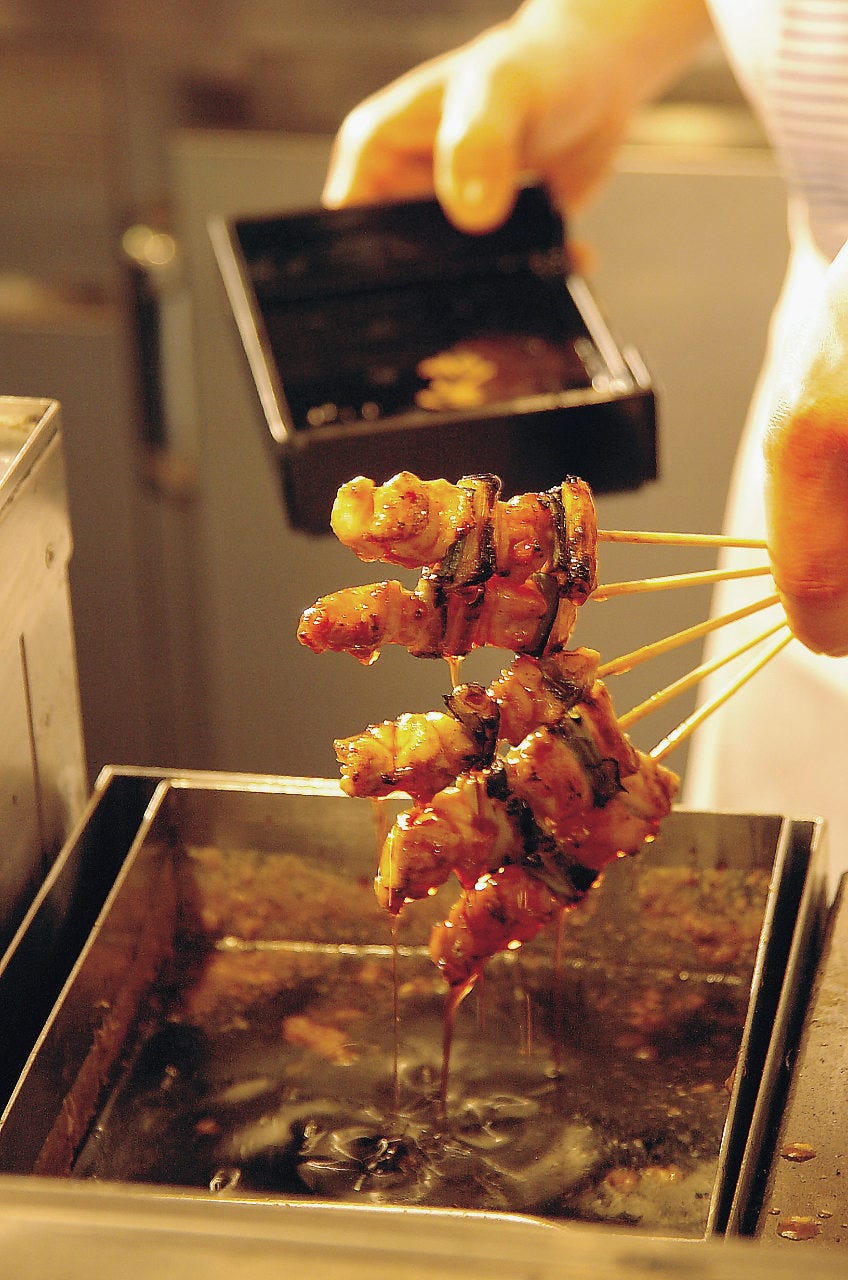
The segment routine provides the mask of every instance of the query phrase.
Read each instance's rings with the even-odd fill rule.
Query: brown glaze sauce
[[[798,1215],[799,1216],[788,1216],[777,1223],[777,1234],[782,1238],[797,1241],[807,1241],[818,1237],[821,1233],[821,1224],[811,1217]]]
[[[813,1159],[817,1154],[814,1148],[809,1144],[801,1142],[793,1142],[785,1144],[781,1148],[779,1153],[782,1158],[790,1162],[801,1163]]]
[[[450,988],[445,1000],[443,1030],[442,1063],[440,1077],[439,1102],[439,1117],[443,1124],[447,1119],[447,1099],[450,1074],[450,1064],[457,1012],[461,1003],[474,987],[477,975],[473,974],[463,983]]]

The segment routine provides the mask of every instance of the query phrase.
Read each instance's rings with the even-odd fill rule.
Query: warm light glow
[[[167,266],[175,260],[177,253],[177,246],[174,237],[168,234],[143,225],[136,225],[127,229],[122,238],[122,246],[127,256],[140,265],[146,268]]]

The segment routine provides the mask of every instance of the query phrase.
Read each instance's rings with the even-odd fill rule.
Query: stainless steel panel
[[[0,1099],[4,1106],[89,934],[131,846],[159,779],[130,769],[122,771],[106,769],[96,781],[92,795],[70,837],[42,883],[16,933],[0,960],[0,1039],[5,1047],[0,1061]]]
[[[0,942],[7,942],[84,805],[88,791],[84,755],[68,577],[71,546],[58,404],[52,401],[3,397],[0,401],[0,718]]]
[[[33,1280],[90,1280],[91,1275],[119,1275],[127,1280],[158,1280],[162,1275],[201,1276],[208,1280],[279,1280],[279,1276],[320,1276],[322,1280],[367,1280],[391,1276],[393,1280],[463,1280],[470,1275],[477,1280],[633,1280],[667,1277],[677,1280],[796,1280],[799,1256],[749,1241],[716,1242],[708,1246],[577,1227],[540,1230],[538,1224],[518,1219],[498,1220],[453,1212],[420,1212],[319,1205],[281,1206],[274,1203],[215,1203],[140,1189],[3,1178],[0,1182],[0,1223],[4,1244],[4,1264],[9,1274]],[[844,1258],[821,1250],[814,1261],[817,1280],[843,1280]]]
[[[766,1183],[755,1228],[761,1239],[774,1247],[797,1248],[797,1241],[804,1241],[804,1255],[815,1248],[810,1267],[816,1269],[832,1247],[848,1248],[848,1223],[846,1118],[848,1105],[848,877],[843,877],[828,922],[828,931],[810,995],[800,1041],[792,1062],[791,1077],[770,1165],[761,1171]]]

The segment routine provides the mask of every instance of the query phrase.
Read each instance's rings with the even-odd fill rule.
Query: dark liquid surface
[[[549,958],[503,957],[489,967],[485,983],[462,1004],[457,1015],[444,1116],[439,1101],[445,990],[423,950],[402,949],[397,961],[397,1084],[394,1078],[394,989],[391,947],[228,944],[211,953],[202,965],[180,956],[153,996],[75,1169],[75,1176],[208,1189],[217,1194],[251,1194],[533,1213],[560,1219],[625,1223],[676,1235],[700,1236],[705,1228],[728,1104],[726,1085],[739,1047],[749,991],[744,981],[564,960],[561,975],[553,977]]]

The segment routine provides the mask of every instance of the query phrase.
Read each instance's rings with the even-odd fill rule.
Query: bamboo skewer
[[[713,698],[699,707],[651,750],[652,759],[660,760],[685,741],[702,723],[790,642],[793,637],[785,618],[754,637],[745,641],[729,652],[702,664],[649,697],[618,719],[622,729],[627,729],[649,713],[664,706],[679,694],[689,691],[702,680],[778,633],[777,641]],[[597,675],[602,678],[623,673],[642,663],[778,603],[780,595],[773,593],[760,600],[715,618],[711,618],[648,644],[601,665]],[[686,586],[703,586],[731,580],[747,579],[770,574],[771,566],[767,564],[740,568],[722,568],[601,584],[591,595],[592,600],[603,602],[620,596],[673,589]],[[765,540],[736,538],[731,535],[614,530],[599,530],[598,542],[678,546],[739,548],[767,550]]]
[[[602,678],[627,672],[643,662],[670,651],[694,640],[702,638],[713,631],[779,603],[779,595],[775,593],[749,605],[691,626],[671,635],[650,643],[602,664],[598,669],[598,677]]]
[[[676,696],[692,688],[705,678],[772,636],[779,632],[784,632],[789,628],[785,619],[742,643],[734,649],[700,665],[663,688],[655,692],[631,710],[618,718],[620,727],[626,729],[651,712],[664,706]]]
[[[673,750],[684,742],[712,713],[718,709],[750,679],[756,674],[794,638],[787,625],[787,632],[761,656],[747,667],[743,672],[710,700],[698,708],[649,752],[653,760],[661,761]]]
[[[644,531],[599,530],[597,534],[598,541],[614,543],[669,545],[750,549],[765,550],[767,545],[763,539],[748,539],[719,534],[662,532]]]
[[[621,595],[664,590],[687,586],[705,585],[728,580],[748,578],[768,574],[772,571],[769,565],[735,569],[715,569],[698,572],[663,576],[652,578],[622,581],[600,586],[591,594],[590,600],[601,602]]]

